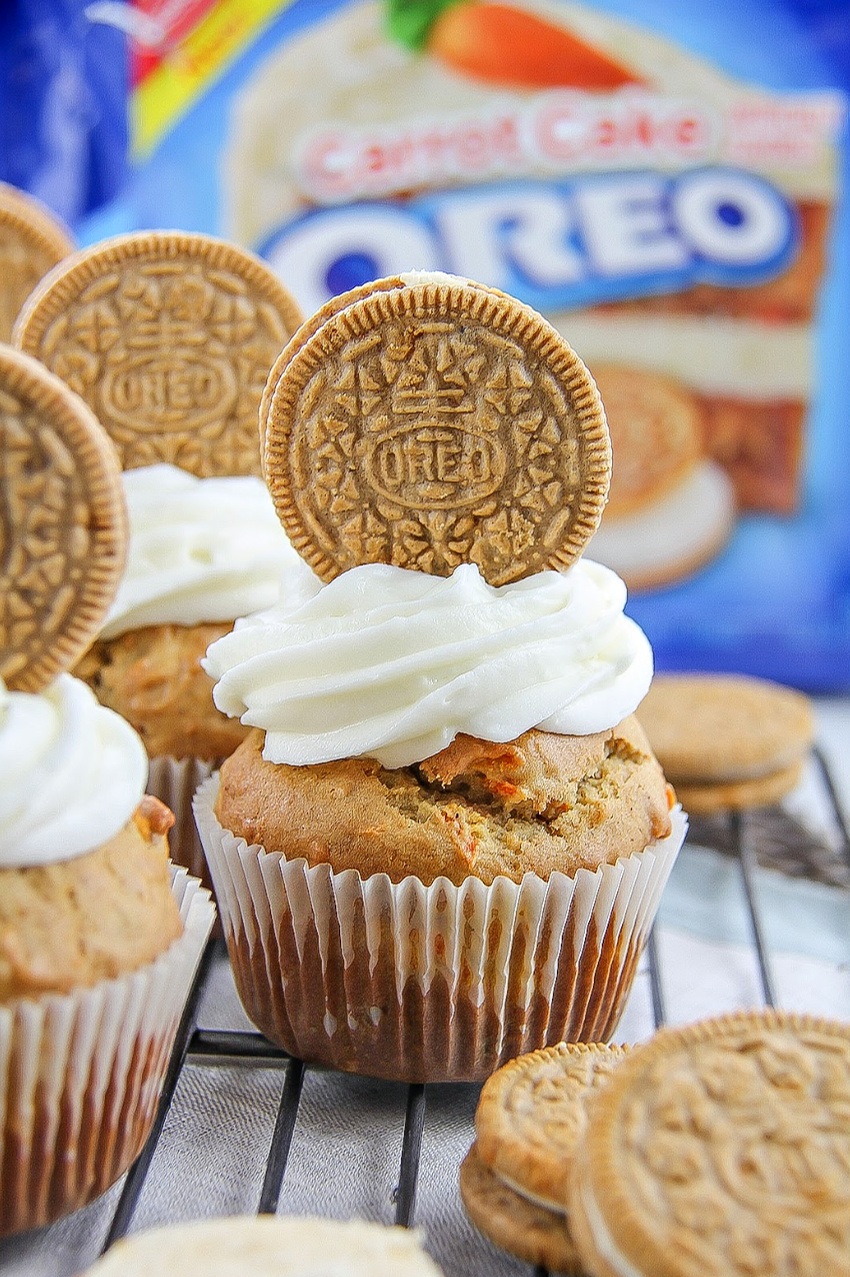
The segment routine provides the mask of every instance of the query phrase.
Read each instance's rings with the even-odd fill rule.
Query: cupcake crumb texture
[[[131,972],[156,958],[183,931],[180,914],[169,885],[167,829],[171,812],[155,799],[146,797],[132,820],[108,842],[89,853],[64,862],[20,868],[0,868],[0,1005],[50,993],[65,993]]]
[[[459,886],[471,873],[488,885],[500,874],[519,882],[526,871],[547,877],[555,870],[569,874],[635,853],[670,832],[670,792],[637,720],[632,716],[610,731],[577,737],[532,730],[504,745],[460,735],[444,750],[415,766],[389,770],[368,757],[295,768],[262,759],[263,732],[257,731],[222,766],[222,784],[215,813],[224,826],[250,843],[313,863],[329,863],[336,873],[354,867],[364,877],[386,871],[394,882],[413,873],[427,885],[443,875]]]
[[[126,718],[140,735],[150,757],[161,757],[214,759],[226,756],[245,738],[246,730],[238,720],[227,718],[216,709],[212,700],[212,680],[199,664],[210,644],[232,629],[231,622],[183,626],[172,624],[149,626],[94,643],[73,672],[93,689],[100,702]]]

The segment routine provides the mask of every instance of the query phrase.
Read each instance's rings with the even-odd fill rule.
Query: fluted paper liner
[[[160,799],[175,814],[175,823],[168,835],[169,854],[173,863],[185,867],[208,888],[213,889],[207,864],[200,842],[192,808],[193,797],[198,787],[220,764],[220,760],[206,760],[195,758],[178,759],[168,756],[158,756],[150,759],[147,792]]]
[[[342,872],[250,845],[223,828],[213,812],[219,777],[214,775],[200,787],[195,799],[195,815],[215,887],[238,992],[249,1017],[270,1038],[296,1057],[345,1070],[404,1081],[481,1080],[513,1056],[559,1041],[606,1041],[618,1022],[667,877],[684,838],[687,821],[680,807],[674,808],[672,834],[643,851],[595,870],[552,874],[548,880],[527,873],[519,884],[500,876],[489,886],[471,877],[458,887],[442,877],[428,887],[412,876],[395,885],[384,873],[364,879],[353,869]]]
[[[129,974],[67,994],[20,1000],[0,1008],[0,1236],[40,1226],[76,1209],[106,1190],[133,1162],[150,1131],[179,1022],[215,913],[209,892],[184,869],[172,866],[172,888],[185,930],[156,960]]]

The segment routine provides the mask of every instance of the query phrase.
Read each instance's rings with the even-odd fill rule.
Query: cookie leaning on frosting
[[[0,434],[4,460],[0,496],[6,549],[0,580],[5,607],[0,624],[0,1023],[0,1235],[42,1225],[100,1194],[130,1165],[150,1129],[177,1025],[214,912],[196,880],[169,871],[167,833],[174,817],[158,800],[145,795],[148,762],[142,742],[128,723],[98,703],[89,688],[66,672],[103,620],[123,564],[126,522],[117,457],[105,433],[82,401],[33,359],[0,345],[0,382],[4,405]]]
[[[539,315],[503,294],[453,277],[416,274],[355,291],[304,326],[277,361],[262,401],[265,473],[276,508],[293,544],[325,582],[299,601],[241,621],[207,653],[218,706],[257,729],[196,797],[196,815],[217,890],[233,903],[222,915],[240,995],[255,1023],[294,1054],[347,1069],[410,1080],[481,1079],[507,1058],[553,1041],[609,1037],[618,1020],[661,889],[684,834],[684,820],[632,715],[652,679],[651,651],[643,633],[622,614],[626,590],[610,571],[578,558],[604,507],[611,460],[604,414],[592,380],[572,349]]]

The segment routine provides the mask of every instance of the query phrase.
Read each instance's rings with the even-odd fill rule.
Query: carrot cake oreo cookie
[[[5,183],[0,183],[0,329],[0,341],[9,342],[17,315],[30,294],[46,274],[59,262],[75,251],[75,245],[71,232],[56,215],[32,195]]]
[[[475,1142],[461,1164],[459,1182],[461,1196],[465,1210],[476,1228],[495,1245],[528,1264],[542,1267],[553,1273],[579,1274],[581,1270],[578,1254],[569,1234],[563,1215],[535,1204],[512,1189],[482,1162]]]
[[[0,633],[0,678],[16,690],[40,692],[59,672],[72,666],[91,642],[121,578],[126,560],[127,518],[115,449],[86,405],[34,359],[0,345],[0,373],[4,397],[2,423],[4,456],[2,523],[2,629]]]
[[[850,1026],[805,1015],[765,1011],[736,1014],[661,1032],[631,1051],[588,1104],[588,1125],[576,1155],[569,1198],[570,1225],[585,1271],[593,1277],[741,1277],[757,1274],[850,1275],[850,1184],[846,1170],[850,1132]]]
[[[641,709],[641,720],[669,779],[692,814],[704,815],[776,803],[798,783],[814,739],[815,724],[811,701],[805,694],[787,686],[751,676],[689,673],[657,675]]]
[[[89,688],[66,671],[103,621],[125,558],[126,521],[118,462],[111,444],[86,405],[34,359],[0,346],[0,440],[5,461],[0,483],[0,774],[0,1162],[0,1236],[36,1227],[75,1209],[106,1189],[132,1162],[150,1129],[177,1025],[214,915],[209,896],[195,879],[169,868],[167,835],[174,818],[159,800],[146,794],[147,756],[132,726],[97,702]]]
[[[626,1048],[598,1043],[576,1044],[561,1043],[518,1057],[495,1072],[484,1084],[475,1116],[476,1139],[460,1168],[460,1192],[468,1214],[479,1230],[504,1249],[522,1259],[557,1272],[580,1273],[582,1266],[568,1228],[564,1187],[575,1152],[586,1125],[586,1101],[594,1089],[605,1083],[624,1055]]]
[[[174,232],[146,232],[102,242],[68,260],[41,283],[20,317],[14,334],[18,345],[46,364],[84,398],[108,432],[120,454],[131,527],[126,571],[102,630],[76,671],[106,704],[128,719],[141,735],[152,762],[151,787],[177,814],[171,854],[198,874],[206,873],[189,804],[198,781],[243,739],[246,730],[214,709],[210,682],[199,663],[209,643],[230,629],[234,618],[275,602],[283,565],[299,561],[286,540],[258,472],[257,409],[268,372],[281,346],[300,321],[299,309],[270,270],[250,253],[212,237]]]
[[[553,1041],[610,1037],[623,1006],[657,901],[684,834],[684,818],[633,714],[652,677],[652,655],[646,637],[623,613],[626,589],[612,572],[579,556],[605,505],[610,459],[605,414],[591,378],[567,343],[532,310],[470,281],[418,273],[362,292],[299,337],[269,379],[261,424],[267,481],[286,531],[319,576],[295,607],[283,602],[242,621],[210,648],[204,665],[216,681],[215,704],[254,730],[196,797],[196,816],[217,892],[239,992],[252,1020],[295,1055],[349,1070],[409,1080],[482,1079],[509,1058]]]
[[[80,252],[46,276],[27,301],[15,325],[14,344],[41,361],[87,401],[119,450],[123,470],[165,461],[199,476],[259,473],[255,415],[268,373],[281,347],[302,320],[300,309],[265,262],[235,245],[205,234],[174,231],[143,231],[106,240]]]
[[[586,1124],[585,1101],[593,1089],[605,1084],[626,1053],[627,1047],[597,1043],[561,1043],[512,1059],[484,1082],[475,1117],[477,1145],[481,1161],[518,1194],[562,1215],[564,1211],[563,1176]]]
[[[610,442],[598,394],[584,367],[566,342],[534,312],[505,295],[447,275],[420,273],[393,289],[375,288],[330,316],[286,363],[265,403],[264,435],[267,477],[275,506],[294,544],[324,581],[362,562],[383,562],[444,576],[463,562],[476,562],[488,583],[498,586],[546,568],[565,567],[579,554],[599,522],[610,479]]]

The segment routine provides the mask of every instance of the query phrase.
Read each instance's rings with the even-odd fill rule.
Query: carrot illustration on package
[[[388,24],[391,37],[413,49],[425,51],[458,72],[486,82],[518,88],[571,87],[586,90],[609,91],[643,82],[638,75],[589,45],[564,28],[514,5],[477,0],[389,0]]]

